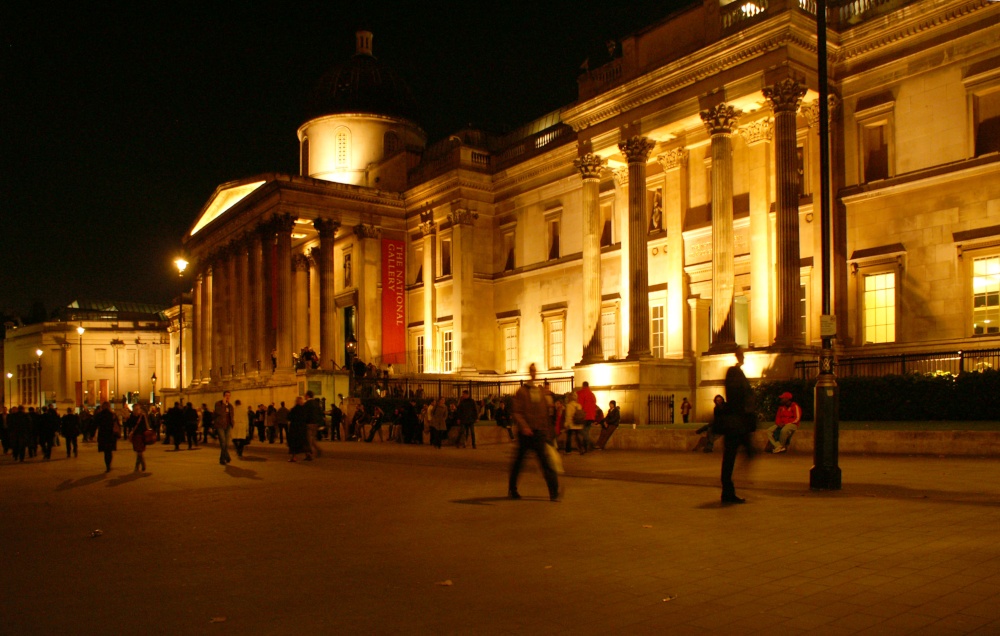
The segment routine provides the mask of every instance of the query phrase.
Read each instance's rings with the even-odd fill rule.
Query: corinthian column
[[[236,243],[236,251],[234,257],[236,261],[236,277],[238,293],[234,305],[234,313],[236,336],[235,372],[237,376],[243,377],[249,369],[249,365],[246,364],[249,357],[249,312],[245,310],[245,304],[249,296],[249,237],[245,236]]]
[[[582,364],[591,364],[603,361],[600,318],[602,305],[601,282],[601,249],[600,242],[602,229],[599,200],[599,190],[601,170],[604,162],[600,156],[588,153],[574,161],[574,165],[581,173],[583,181],[583,208],[582,212],[583,244],[583,349]]]
[[[265,309],[265,291],[268,283],[265,276],[263,255],[264,235],[263,229],[259,227],[249,236],[248,257],[249,280],[248,287],[251,293],[248,315],[248,352],[250,371],[256,373],[264,366],[267,359],[265,339],[266,330]]]
[[[797,167],[796,114],[807,88],[792,78],[786,78],[769,87],[763,89],[764,96],[770,101],[775,117],[775,155],[777,190],[776,238],[777,264],[777,308],[775,344],[780,347],[789,347],[801,343],[800,304],[800,258],[798,205],[799,177]]]
[[[237,264],[238,246],[234,243],[230,243],[226,248],[225,300],[223,308],[225,319],[223,330],[224,354],[224,366],[223,375],[228,378],[233,378],[235,374],[236,360],[236,333],[239,329],[237,324],[239,284],[237,276]]]
[[[294,227],[294,218],[290,215],[280,215],[275,218],[275,230],[277,237],[276,261],[275,265],[277,276],[277,318],[276,333],[277,371],[292,371],[292,347],[293,311],[291,246],[291,233]]]
[[[294,313],[294,338],[293,342],[294,350],[299,351],[310,345],[309,338],[309,309],[308,305],[309,295],[309,258],[303,254],[295,254],[292,259],[292,263],[294,274],[294,296],[295,300]]]
[[[202,303],[202,310],[200,316],[200,334],[199,340],[200,350],[200,376],[203,383],[211,383],[212,375],[214,340],[212,319],[215,308],[214,301],[214,272],[210,258],[205,259],[208,263],[203,270]]]
[[[424,363],[423,372],[430,373],[437,370],[437,357],[434,353],[434,324],[436,316],[435,305],[435,260],[434,253],[436,236],[432,210],[421,213],[420,231],[423,237],[423,260],[422,269],[423,291],[423,321],[424,345],[423,359]]]
[[[329,219],[316,219],[313,224],[320,236],[320,248],[313,251],[314,258],[318,258],[317,267],[319,275],[319,310],[320,332],[319,352],[321,367],[326,370],[332,370],[336,354],[336,341],[337,333],[336,326],[334,242],[340,223]]]
[[[191,331],[191,342],[190,373],[186,376],[190,384],[198,384],[201,380],[201,351],[203,335],[201,317],[203,310],[204,271],[199,271],[195,274],[192,298]]]
[[[646,359],[651,357],[649,338],[648,264],[646,196],[646,161],[655,143],[646,137],[635,136],[619,143],[619,148],[626,157],[628,164],[629,196],[629,286],[631,291],[629,299],[630,310],[629,315],[630,324],[628,360]]]
[[[226,279],[225,275],[224,258],[221,253],[215,253],[212,268],[212,309],[210,322],[212,331],[211,350],[211,364],[210,377],[215,381],[221,381],[221,376],[223,364],[223,329],[225,308],[224,304]]]
[[[664,205],[664,226],[667,231],[667,324],[666,347],[668,355],[679,357],[689,350],[690,337],[686,337],[689,325],[685,279],[685,256],[683,234],[684,215],[687,209],[687,168],[688,152],[683,148],[675,148],[658,157],[665,176]]]
[[[476,303],[481,299],[476,298],[473,289],[474,263],[475,246],[474,241],[475,222],[478,218],[478,212],[465,209],[455,209],[449,216],[453,226],[452,234],[453,244],[453,275],[452,298],[454,312],[453,317],[453,332],[458,345],[457,350],[453,352],[453,370],[475,371],[475,361],[484,359],[482,338],[476,338],[475,318],[478,314]]]
[[[731,351],[736,347],[733,310],[734,296],[734,253],[732,135],[742,111],[722,103],[700,114],[711,137],[712,175],[711,181],[712,239],[713,252],[712,271],[712,338],[711,351]]]

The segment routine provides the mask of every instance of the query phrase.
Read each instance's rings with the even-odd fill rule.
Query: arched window
[[[399,137],[394,131],[389,131],[384,134],[384,157],[388,157],[395,153],[400,148]]]
[[[350,155],[350,132],[345,126],[337,129],[335,136],[335,165],[338,167],[348,167]]]
[[[309,176],[309,141],[308,137],[304,137],[301,143],[300,152],[301,152],[300,159],[300,174],[303,176]]]

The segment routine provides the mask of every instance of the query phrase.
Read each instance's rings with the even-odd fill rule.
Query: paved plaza
[[[3,547],[0,634],[752,634],[1000,634],[1000,463],[996,459],[841,456],[844,486],[839,492],[809,492],[810,456],[792,453],[737,461],[736,489],[749,503],[725,507],[719,504],[719,453],[608,451],[566,457],[563,502],[550,503],[539,471],[530,463],[521,480],[521,502],[504,498],[511,444],[483,444],[477,449],[325,442],[322,458],[292,465],[281,447],[254,443],[243,460],[221,467],[216,446],[190,451],[159,445],[147,451],[148,474],[132,474],[133,451],[119,450],[109,475],[93,443],[82,445],[79,458],[67,460],[58,447],[52,460],[12,464],[9,455],[0,460],[0,535]]]

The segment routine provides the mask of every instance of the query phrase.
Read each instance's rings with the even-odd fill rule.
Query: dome
[[[346,62],[335,67],[321,78],[314,91],[307,115],[310,119],[328,115],[355,113],[380,115],[403,118],[416,121],[417,108],[409,88],[399,75],[374,57],[371,50],[372,33],[360,30],[357,34],[357,52]]]

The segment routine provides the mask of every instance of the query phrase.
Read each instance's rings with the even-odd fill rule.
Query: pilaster
[[[319,278],[319,332],[320,336],[319,353],[322,369],[332,370],[334,362],[337,358],[336,346],[337,336],[337,329],[335,293],[335,238],[341,223],[328,219],[316,219],[313,224],[320,236],[320,247],[313,250],[313,256],[316,261]]]

